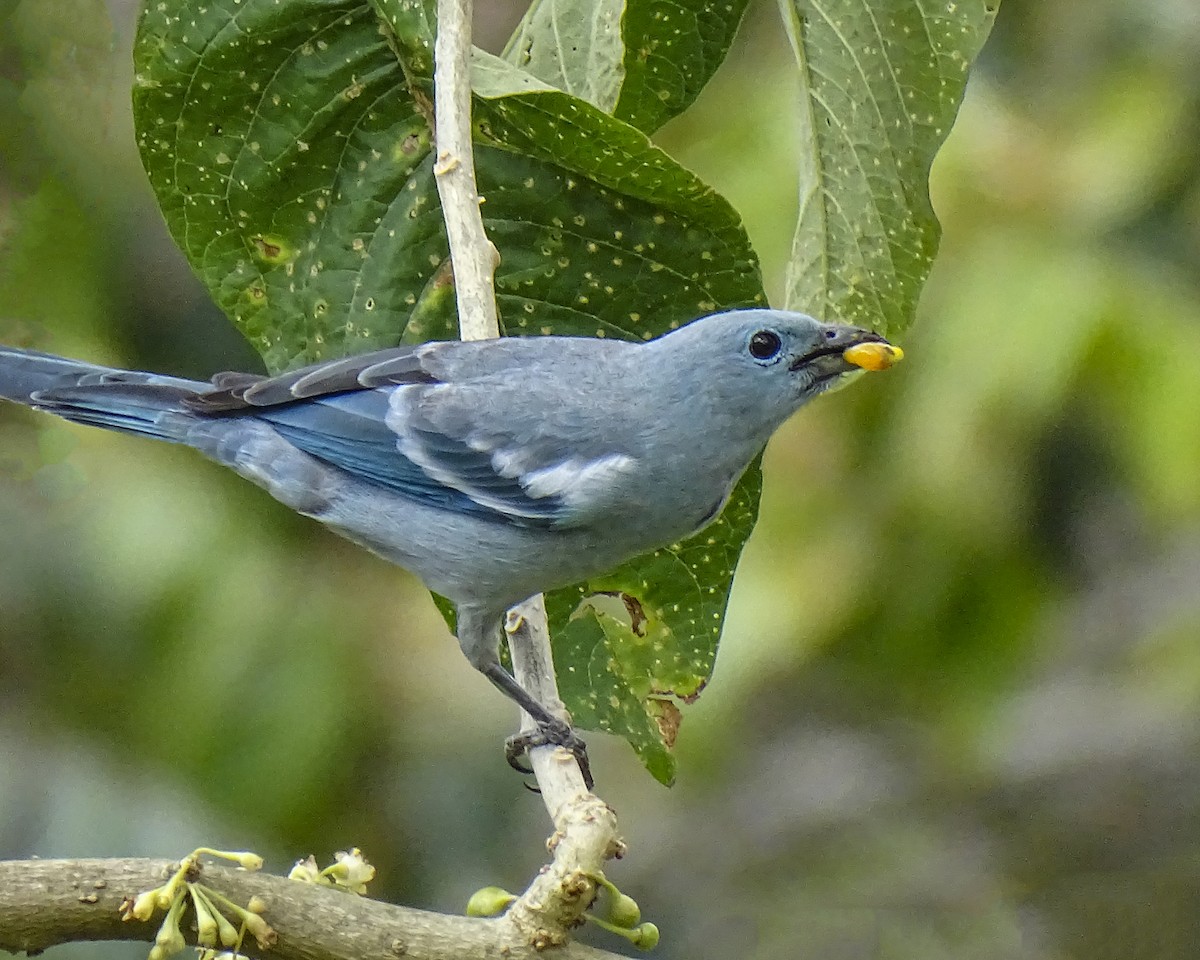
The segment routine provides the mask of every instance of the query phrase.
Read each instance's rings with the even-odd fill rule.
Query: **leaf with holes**
[[[800,106],[802,153],[799,214],[786,284],[788,305],[818,317],[868,327],[892,337],[909,328],[938,245],[940,229],[928,195],[928,175],[934,156],[951,128],[964,91],[968,71],[990,30],[1000,0],[960,0],[954,3],[921,4],[895,0],[780,0],[805,91]]]
[[[711,675],[734,571],[748,531],[754,524],[761,487],[761,472],[757,462],[750,467],[720,518],[699,534],[631,562],[609,574],[547,597],[547,608],[552,620],[562,624],[555,633],[556,664],[563,661],[558,676],[561,694],[572,706],[573,718],[582,726],[616,732],[628,739],[653,775],[666,784],[674,778],[673,746],[680,721],[679,703],[691,703],[701,692]]]

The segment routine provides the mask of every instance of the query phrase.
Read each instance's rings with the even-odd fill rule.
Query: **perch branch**
[[[499,255],[485,234],[475,179],[471,135],[470,46],[471,0],[439,0],[435,61],[435,105],[436,177],[447,229],[454,273],[461,339],[480,339],[499,336],[493,278]],[[565,942],[568,929],[577,924],[596,893],[592,877],[600,872],[606,860],[623,852],[613,810],[587,790],[578,767],[565,749],[545,747],[531,750],[531,760],[544,801],[556,828],[550,842],[554,862],[537,876],[525,894],[504,915],[524,942],[545,945]],[[516,678],[538,701],[563,711],[556,684],[544,603],[538,595],[511,611],[507,630]],[[522,715],[523,730],[532,726],[532,718]]]

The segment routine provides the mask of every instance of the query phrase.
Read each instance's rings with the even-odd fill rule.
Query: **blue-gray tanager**
[[[578,582],[697,531],[718,516],[736,482],[776,429],[795,411],[857,367],[880,369],[900,354],[877,334],[776,310],[742,310],[707,316],[649,342],[551,336],[404,346],[319,364],[274,377],[222,372],[207,383],[103,367],[40,353],[0,347],[0,396],[78,422],[186,444],[262,486],[278,500],[412,572],[456,605],[458,642],[470,662],[539,723],[538,734],[510,746],[510,761],[532,743],[558,743],[570,748],[587,768],[581,740],[514,680],[497,659],[502,617],[509,607],[536,593]]]

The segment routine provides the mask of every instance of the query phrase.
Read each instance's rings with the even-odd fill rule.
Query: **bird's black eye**
[[[776,356],[782,348],[782,341],[777,333],[767,330],[755,332],[750,339],[748,347],[750,355],[758,360],[767,360]]]

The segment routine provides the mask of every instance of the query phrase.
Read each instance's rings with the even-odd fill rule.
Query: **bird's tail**
[[[0,346],[0,396],[80,423],[187,445],[260,485],[285,504],[306,515],[319,517],[330,508],[328,493],[338,485],[339,472],[289,443],[267,422],[254,415],[210,413],[189,409],[186,401],[213,390],[213,384],[94,365],[42,353]]]
[[[171,441],[189,442],[185,433],[196,417],[183,406],[183,401],[208,388],[207,384],[176,378],[110,368],[29,350],[0,346],[0,397],[53,413],[68,420],[133,434]]]

